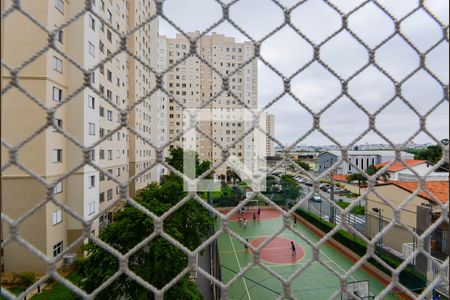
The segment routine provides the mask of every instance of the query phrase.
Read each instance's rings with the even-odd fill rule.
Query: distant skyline
[[[402,84],[402,94],[420,114],[424,115],[442,101],[429,115],[426,127],[438,140],[449,137],[449,104],[443,89],[428,73],[421,69]],[[262,44],[261,55],[287,78],[313,58],[313,48],[290,27],[286,26]],[[323,67],[315,62],[291,80],[291,91],[314,113],[319,112],[340,94],[341,88],[340,82]],[[270,0],[241,0],[230,8],[230,17],[255,39],[260,39],[284,22],[283,11]],[[321,128],[342,144],[347,144],[359,136],[369,125],[368,116],[344,95],[321,115]],[[164,1],[164,14],[186,32],[203,31],[222,17],[221,7],[213,0]],[[321,0],[309,0],[298,7],[291,13],[291,22],[316,44],[340,28],[341,17]],[[368,62],[367,50],[346,32],[342,32],[321,47],[321,59],[343,78],[348,77]],[[372,114],[395,95],[395,88],[392,82],[373,66],[369,66],[349,83],[349,94]],[[267,110],[275,115],[275,137],[288,146],[313,127],[313,119],[310,113],[290,97],[285,95]],[[397,98],[379,113],[376,119],[376,127],[394,143],[403,143],[419,129],[419,118],[402,100]],[[374,3],[368,3],[348,19],[348,26],[370,47],[375,47],[394,32],[394,23]],[[398,35],[376,51],[375,59],[396,81],[400,81],[419,66],[419,56]],[[442,29],[421,9],[402,22],[402,33],[422,52],[426,51],[444,37]],[[264,107],[283,92],[282,79],[259,60],[258,65],[259,97],[259,107]],[[447,86],[449,74],[448,42],[442,41],[427,55],[426,66]],[[418,1],[404,0],[392,1],[377,1],[384,6],[397,18],[402,18],[412,10]],[[448,1],[433,0],[424,2],[440,22],[448,25]],[[238,41],[249,40],[229,23],[225,22],[210,31],[233,37]],[[306,144],[323,145],[332,144],[331,140],[316,131],[299,143]],[[331,2],[346,14],[364,1],[354,0],[336,0]],[[160,34],[172,37],[178,32],[162,18],[159,23]],[[359,140],[355,144],[374,143],[388,143],[373,132],[369,132],[363,139]],[[423,132],[412,139],[418,143],[435,143]],[[290,7],[299,1],[283,0],[279,3]]]

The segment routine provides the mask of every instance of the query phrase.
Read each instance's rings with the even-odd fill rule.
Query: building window
[[[108,189],[107,192],[107,200],[111,200],[113,197],[113,190],[112,189]]]
[[[111,110],[107,110],[107,119],[110,121],[112,121],[112,111]]]
[[[62,161],[62,149],[53,149],[52,152],[52,162],[55,163],[61,163]]]
[[[54,194],[57,194],[62,192],[63,190],[62,182],[61,181],[57,183],[54,188]]]
[[[112,160],[112,150],[108,150],[108,160]]]
[[[95,123],[90,123],[89,121],[88,125],[88,129],[89,135],[95,135]]]
[[[63,250],[63,241],[60,241],[60,242],[54,245],[53,248],[53,256],[55,257],[59,255]]]
[[[62,222],[62,210],[60,209],[61,210],[54,211],[53,214],[53,225],[56,225]]]
[[[56,35],[56,38],[59,43],[63,44],[63,30],[59,30]]]
[[[55,117],[54,121],[55,119],[54,125],[59,128],[62,129],[63,127],[63,123],[62,119],[56,119]],[[53,131],[57,131],[55,128]]]
[[[107,80],[111,82],[112,82],[112,72],[109,70],[107,70]]]
[[[62,101],[63,95],[63,91],[60,89],[56,87],[53,87],[53,100],[58,102]]]
[[[100,106],[99,109],[99,113],[100,117],[104,117],[104,108]]]
[[[91,160],[94,161],[95,161],[95,150],[91,150],[90,154],[91,152]]]
[[[63,61],[57,57],[55,55],[53,58],[53,69],[58,72],[61,73],[63,73]]]
[[[112,14],[110,10],[107,10],[107,17],[109,22],[112,23]]]
[[[102,138],[103,137],[105,132],[103,128],[100,128],[99,132],[99,136]]]
[[[112,42],[112,34],[110,30],[108,28],[107,31],[107,38],[109,42]]]
[[[64,14],[64,0],[55,0],[55,7],[60,13]]]
[[[105,193],[103,192],[99,194],[99,203],[103,203],[105,200]]]
[[[93,57],[95,57],[95,47],[93,43],[89,42],[88,43],[88,53]]]
[[[104,160],[104,150],[99,150],[99,158],[100,160]],[[103,176],[100,176],[100,180],[102,177]]]
[[[91,215],[95,213],[96,211],[95,205],[95,201],[92,201],[88,203],[88,214]]]
[[[95,98],[91,96],[88,96],[88,107],[92,109],[95,109]]]
[[[99,45],[99,51],[103,53],[104,53],[104,45],[100,40]]]
[[[95,31],[95,19],[90,15],[88,16],[89,20],[89,27],[93,30]]]
[[[91,188],[95,187],[95,175],[90,175],[89,178],[89,188]]]

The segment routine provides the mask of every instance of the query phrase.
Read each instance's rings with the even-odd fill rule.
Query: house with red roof
[[[387,172],[389,173],[391,181],[404,181],[405,178],[411,178],[416,177],[415,172],[419,175],[422,176],[426,174],[431,171],[432,171],[433,165],[427,161],[423,160],[406,159],[401,162],[396,160],[393,164],[392,161],[388,161],[374,165],[377,167],[383,167],[388,166]],[[448,181],[448,173],[446,173],[439,178],[444,178],[446,174]],[[432,178],[434,173],[430,173]]]
[[[402,254],[405,244],[410,244],[415,242],[415,238],[413,234],[417,227],[417,211],[419,206],[425,206],[430,207],[433,217],[433,221],[439,219],[444,205],[448,205],[449,197],[449,181],[426,181],[423,189],[420,188],[419,182],[391,182],[380,184],[374,187],[373,191],[369,192],[366,203],[366,230],[367,236],[371,238],[390,224],[393,220],[397,221],[383,236],[382,242],[385,247],[393,249]],[[441,259],[449,256],[449,225],[448,221],[444,222],[436,229],[431,238],[433,247],[433,252]],[[395,210],[399,210],[398,219],[395,219]]]

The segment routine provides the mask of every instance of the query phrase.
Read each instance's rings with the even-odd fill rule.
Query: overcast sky
[[[293,30],[286,26],[264,42],[262,46],[262,56],[277,69],[288,77],[294,73],[313,57],[312,47]],[[314,112],[319,112],[341,92],[341,86],[338,80],[320,64],[315,62],[291,81],[292,90],[297,97]],[[270,0],[241,0],[231,7],[230,16],[237,24],[256,40],[260,39],[284,22],[283,11]],[[341,16],[321,0],[310,0],[297,7],[291,14],[292,23],[314,43],[320,43],[341,26]],[[321,116],[321,127],[340,142],[346,144],[352,141],[368,128],[368,117],[346,97],[342,97]],[[176,24],[185,31],[205,30],[222,18],[221,7],[213,0],[169,0],[164,3],[164,13]],[[347,32],[342,32],[321,47],[321,59],[345,79],[368,62],[368,52]],[[393,83],[375,67],[370,66],[349,83],[350,94],[370,112],[374,112],[395,95]],[[276,115],[275,136],[285,144],[291,144],[313,126],[311,114],[289,96],[285,96],[268,110]],[[394,23],[372,2],[357,10],[348,20],[350,29],[371,47],[375,47],[394,32]],[[401,99],[397,99],[378,114],[375,126],[395,143],[402,143],[411,137],[419,127],[419,118]],[[376,51],[376,61],[395,79],[400,81],[419,66],[419,57],[400,36],[396,36]],[[444,97],[443,88],[422,69],[404,83],[402,87],[402,94],[416,109],[420,114],[425,114]],[[444,36],[441,28],[423,9],[405,18],[401,25],[402,33],[424,53]],[[263,107],[283,91],[281,78],[259,60],[258,65],[258,92],[259,106]],[[427,54],[427,67],[447,86],[449,79],[449,46],[446,40]],[[427,123],[428,130],[439,139],[449,136],[448,99],[430,114]],[[403,18],[419,4],[417,0],[378,0],[397,18]],[[426,5],[443,24],[449,26],[449,0],[427,0]],[[245,36],[226,21],[210,31],[234,37],[239,41],[246,40]],[[330,140],[316,131],[300,143],[311,145],[322,145],[331,144]],[[333,0],[334,5],[346,14],[363,1],[353,0]],[[172,37],[178,32],[170,25],[161,19],[159,33]],[[370,133],[357,143],[376,143],[384,141],[374,133]],[[413,139],[419,143],[432,142],[426,134],[422,133]],[[289,8],[299,1],[292,0],[277,0]]]

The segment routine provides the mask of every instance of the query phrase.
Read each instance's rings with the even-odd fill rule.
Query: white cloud
[[[341,83],[323,67],[316,62],[291,80],[292,92],[314,112],[318,112],[341,92]],[[286,27],[262,44],[262,56],[288,77],[312,57],[311,47],[291,29]],[[315,43],[319,43],[342,26],[338,13],[321,0],[309,0],[298,6],[291,14],[292,23]],[[231,18],[256,39],[263,37],[283,21],[281,9],[270,0],[241,0],[231,7]],[[210,0],[169,0],[163,3],[165,14],[185,31],[204,30],[221,18],[221,9],[217,2]],[[321,47],[321,58],[341,76],[347,77],[368,61],[368,52],[346,32],[343,32]],[[395,95],[393,82],[371,65],[349,83],[349,93],[370,112],[374,112]],[[349,28],[371,47],[375,47],[392,34],[394,24],[389,16],[373,3],[369,2],[349,17]],[[344,98],[324,113],[322,121],[323,128],[331,133],[336,139],[347,142],[367,127],[367,117],[353,104]],[[312,127],[312,116],[289,96],[285,96],[268,110],[276,115],[276,137],[284,143],[291,143]],[[401,81],[419,66],[419,55],[398,35],[376,50],[376,62],[396,80]],[[397,100],[377,116],[377,127],[396,143],[406,140],[418,128],[419,118],[405,104]],[[444,96],[441,86],[423,70],[402,83],[402,95],[423,115]],[[403,21],[401,27],[407,37],[417,45],[420,51],[424,51],[443,37],[441,28],[421,8]],[[277,75],[259,61],[259,101],[261,108],[283,92],[283,83]],[[449,74],[448,41],[443,41],[426,55],[426,67],[438,77],[442,83],[448,85]],[[448,100],[428,117],[427,127],[439,139],[449,136]],[[381,0],[378,2],[397,18],[404,17],[417,7],[418,0]],[[448,25],[448,1],[429,0],[424,3],[444,25]],[[246,40],[245,36],[226,21],[211,31],[236,37],[238,41]],[[346,14],[364,1],[361,0],[333,0],[333,5]],[[328,144],[329,140],[316,132],[301,143]],[[161,34],[173,36],[177,31],[162,20],[159,25]],[[370,133],[359,142],[384,142],[376,134]],[[430,142],[426,134],[421,134],[413,140],[417,142]],[[281,0],[281,4],[291,7],[299,1]]]

